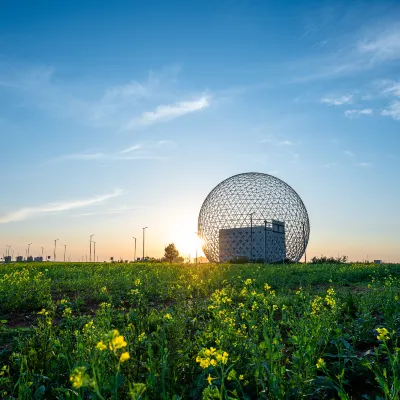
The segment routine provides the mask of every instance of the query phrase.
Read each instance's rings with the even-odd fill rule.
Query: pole
[[[250,215],[251,228],[250,235],[250,247],[251,245],[250,254],[250,261],[252,261],[253,257],[253,234],[252,221],[252,217],[254,213],[250,213],[249,215]]]
[[[142,261],[144,261],[145,257],[145,229],[149,228],[147,227],[142,228],[143,230],[143,254]]]
[[[29,243],[28,246],[28,251],[27,254],[29,258],[29,255],[30,245],[33,243]]]
[[[91,235],[90,236],[90,251],[89,262],[91,262],[91,250],[92,236],[94,236],[94,234],[93,234]]]
[[[68,246],[64,245],[64,263],[66,259],[66,247]]]
[[[303,245],[304,251],[305,263],[307,262],[306,259],[306,251],[305,236],[305,230],[304,221],[302,225],[303,229]]]
[[[264,252],[264,264],[267,264],[267,222],[268,221],[264,220]]]
[[[196,267],[198,263],[198,240],[196,240]],[[196,239],[198,239],[198,232],[195,232],[196,236]]]
[[[42,259],[43,261],[43,257],[44,247],[41,247],[42,251]]]
[[[54,255],[53,260],[55,263],[56,259],[56,242],[60,239],[56,239],[55,241],[54,239],[55,244],[54,251]]]
[[[96,243],[96,242],[93,241],[94,247],[94,262],[96,262],[96,245],[95,247]]]
[[[134,253],[134,263],[136,260],[136,238],[134,237],[132,238],[135,240]]]

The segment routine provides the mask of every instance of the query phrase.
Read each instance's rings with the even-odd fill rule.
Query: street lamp
[[[133,237],[134,241],[135,239],[134,255],[134,263],[136,260],[136,241],[137,241],[136,237]]]
[[[54,247],[54,255],[53,260],[55,263],[56,259],[56,244],[59,239],[55,239],[54,242],[55,246]]]
[[[29,253],[30,245],[33,243],[29,243],[28,246],[28,251],[27,254],[29,258]]]
[[[6,246],[6,256],[10,255],[9,254],[10,248],[13,246],[7,245]]]
[[[195,232],[196,236],[196,267],[198,263],[198,234],[199,236],[198,232]]]
[[[41,247],[42,251],[42,260],[43,262],[43,257],[44,247]]]
[[[66,247],[68,246],[64,245],[64,261],[65,263],[66,253]]]
[[[143,230],[143,256],[142,261],[144,261],[145,249],[145,229],[149,228],[147,227],[142,228]]]
[[[95,235],[93,234],[91,235],[90,236],[90,253],[89,262],[91,262],[91,249],[92,237]]]
[[[247,214],[250,215],[251,230],[250,231],[250,247],[251,245],[250,254],[250,261],[252,261],[253,257],[253,227],[252,223],[253,221],[252,219],[254,212]]]
[[[96,262],[96,245],[95,247],[96,243],[97,242],[93,241],[94,247],[94,262]]]

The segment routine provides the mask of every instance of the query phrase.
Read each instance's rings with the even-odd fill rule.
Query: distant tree
[[[321,257],[314,257],[311,259],[311,263],[316,264],[339,264],[346,263],[348,259],[348,257],[346,256],[336,257],[338,258],[332,257],[328,257],[321,255]]]
[[[176,259],[179,257],[179,253],[174,243],[171,243],[164,249],[165,251],[164,257],[171,263]]]

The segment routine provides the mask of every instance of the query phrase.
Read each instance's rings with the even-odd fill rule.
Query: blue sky
[[[353,260],[370,258],[400,261],[399,169],[400,120],[400,4],[395,1],[331,1],[236,1],[168,2],[28,1],[16,2],[3,0],[0,4],[0,130],[2,146],[1,164],[0,246],[11,245],[15,253],[23,254],[31,241],[31,253],[53,253],[53,239],[67,245],[67,255],[76,260],[89,253],[89,235],[94,233],[99,259],[132,257],[132,236],[136,236],[140,256],[142,227],[148,226],[146,245],[147,255],[162,256],[164,246],[173,241],[184,254],[194,254],[198,212],[208,192],[222,180],[234,174],[251,171],[270,173],[289,183],[301,196],[309,212],[311,233],[307,256],[347,254]]]

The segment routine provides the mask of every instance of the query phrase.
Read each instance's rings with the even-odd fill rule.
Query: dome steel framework
[[[296,262],[300,260],[306,249],[309,239],[310,227],[307,211],[299,195],[287,184],[281,180],[268,174],[251,172],[235,175],[223,181],[212,190],[203,203],[198,218],[198,234],[204,241],[203,250],[209,262],[219,262],[219,238],[220,230],[264,225],[274,220],[284,222],[285,226],[286,259]]]

